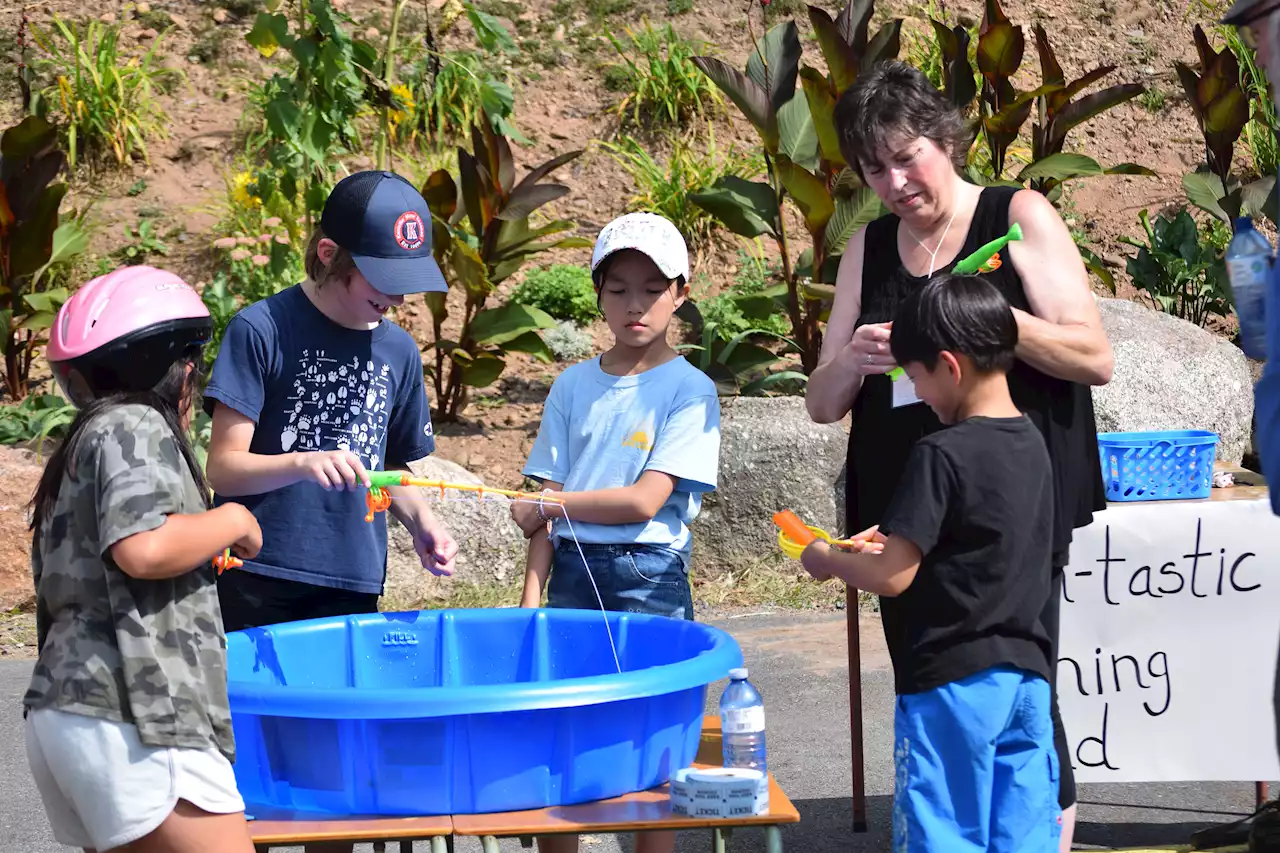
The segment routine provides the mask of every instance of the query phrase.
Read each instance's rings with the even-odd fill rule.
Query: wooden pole
[[[852,756],[852,808],[854,833],[867,832],[865,786],[865,764],[863,750],[863,723],[861,697],[861,681],[858,589],[846,586],[846,609],[851,750]]]

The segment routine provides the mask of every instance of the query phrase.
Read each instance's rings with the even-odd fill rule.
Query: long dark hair
[[[206,479],[186,433],[181,424],[181,412],[186,405],[194,412],[198,404],[203,361],[199,347],[193,347],[175,360],[161,381],[148,391],[104,394],[79,411],[66,438],[50,457],[29,506],[32,511],[30,529],[38,540],[44,524],[52,516],[64,478],[69,473],[73,479],[76,474],[76,461],[86,426],[95,418],[117,407],[132,404],[147,405],[159,412],[173,432],[182,455],[208,507],[209,491]]]

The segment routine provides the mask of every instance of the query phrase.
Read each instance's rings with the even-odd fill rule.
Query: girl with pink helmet
[[[237,503],[209,509],[209,489],[186,436],[196,396],[203,348],[212,334],[211,318],[199,295],[178,276],[148,266],[122,268],[85,284],[59,309],[46,352],[59,387],[80,410],[66,439],[49,460],[32,501],[32,566],[36,596],[39,657],[23,702],[28,760],[56,840],[70,846],[103,852],[126,846],[141,853],[215,850],[244,853],[253,851],[233,773],[234,746],[227,690],[225,642],[212,559],[228,547],[245,559],[261,548],[261,531],[252,513]]]

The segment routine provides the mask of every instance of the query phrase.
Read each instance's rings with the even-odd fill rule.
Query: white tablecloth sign
[[[1253,500],[1113,504],[1088,527],[1076,531],[1064,577],[1057,691],[1078,782],[1257,781],[1280,779],[1272,698],[1280,628],[1280,522],[1264,498]]]

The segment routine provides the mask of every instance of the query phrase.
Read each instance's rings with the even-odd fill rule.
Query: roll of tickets
[[[684,768],[673,775],[670,785],[671,806],[673,813],[689,817],[723,819],[746,817],[767,813],[769,809],[768,782],[766,774],[757,770],[742,768],[710,768],[702,769]]]

